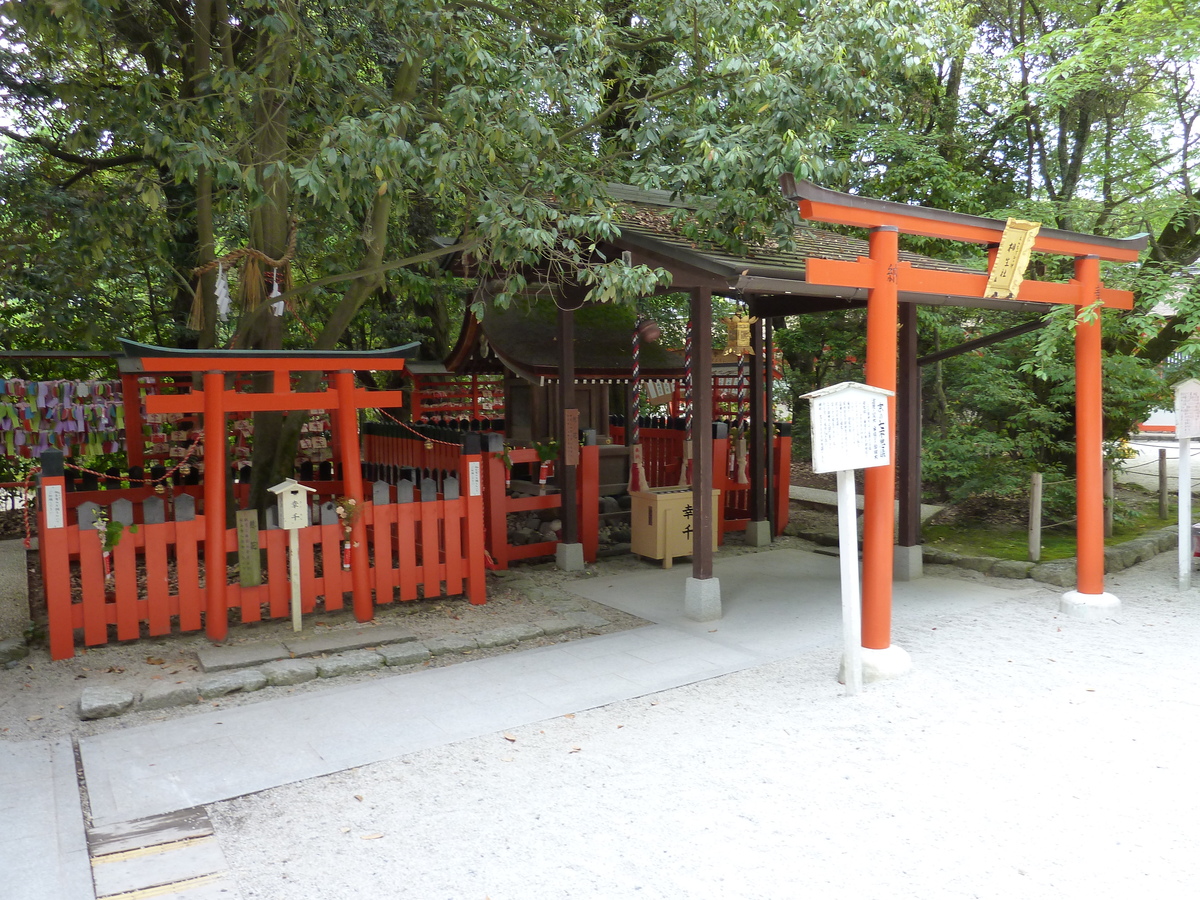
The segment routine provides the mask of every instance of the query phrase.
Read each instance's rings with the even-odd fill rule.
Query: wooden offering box
[[[639,556],[662,560],[663,568],[670,568],[675,557],[692,555],[693,549],[693,538],[695,519],[692,487],[665,487],[631,492],[631,551]],[[713,490],[713,510],[720,501],[720,490]],[[713,550],[717,547],[718,534],[713,528]]]

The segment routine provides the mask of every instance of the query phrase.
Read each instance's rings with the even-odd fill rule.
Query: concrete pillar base
[[[864,684],[900,677],[912,671],[912,663],[909,654],[901,647],[894,645],[884,649],[861,648],[862,668],[862,680]],[[838,681],[845,683],[845,662],[844,657],[839,667]]]
[[[765,519],[760,521],[752,521],[747,524],[744,534],[744,544],[748,546],[761,547],[769,546],[772,542],[771,523]]]
[[[923,577],[923,549],[921,545],[905,546],[896,545],[894,550],[893,577],[895,581],[904,582],[912,581]]]
[[[586,570],[582,543],[567,544],[559,543],[556,548],[555,558],[557,567],[562,571],[573,572],[580,572]]]
[[[1067,591],[1061,598],[1059,608],[1061,612],[1072,617],[1087,620],[1098,620],[1109,617],[1119,611],[1121,604],[1119,598],[1107,592],[1098,594],[1085,594],[1078,591]]]
[[[693,577],[687,577],[685,589],[684,608],[686,617],[694,621],[705,622],[719,619],[723,616],[719,578],[698,579]]]

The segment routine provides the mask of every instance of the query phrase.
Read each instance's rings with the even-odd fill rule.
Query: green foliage
[[[788,239],[776,182],[784,170],[811,178],[837,169],[828,154],[835,130],[857,115],[894,104],[892,73],[916,69],[932,50],[917,10],[898,0],[878,0],[851,11],[814,2],[784,7],[760,0],[631,6],[591,3],[553,10],[526,4],[377,2],[354,5],[279,1],[228,3],[228,18],[198,19],[209,3],[172,11],[144,0],[115,4],[63,1],[6,5],[0,31],[7,142],[0,163],[0,229],[14,237],[0,290],[6,313],[0,342],[13,347],[109,346],[117,333],[169,344],[196,338],[186,330],[196,262],[249,244],[265,250],[290,216],[301,224],[294,308],[278,341],[305,347],[332,320],[331,346],[370,296],[418,307],[448,274],[427,261],[376,271],[388,251],[401,260],[426,252],[437,234],[469,242],[475,273],[501,306],[524,289],[529,265],[549,259],[551,279],[581,286],[602,302],[626,302],[664,287],[662,272],[594,256],[594,245],[619,227],[603,183],[615,180],[716,197],[689,226],[694,235],[741,247],[767,236]],[[349,334],[361,340],[396,331],[381,308],[375,325]],[[211,250],[201,209],[212,207]],[[236,338],[232,323],[217,331],[218,342]]]

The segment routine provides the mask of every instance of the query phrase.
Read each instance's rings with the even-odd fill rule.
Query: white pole
[[[843,664],[846,693],[851,696],[860,693],[862,685],[861,620],[859,562],[854,469],[846,469],[837,471],[838,519],[842,614],[844,645]]]
[[[1182,591],[1190,588],[1192,564],[1191,508],[1192,488],[1190,469],[1190,437],[1183,437],[1178,440],[1178,485],[1179,497],[1178,501],[1179,531],[1178,541],[1179,567],[1179,586]]]
[[[291,595],[291,606],[293,630],[297,632],[301,632],[301,606],[299,556],[299,536],[297,528],[288,529],[289,536],[289,575]]]
[[[1039,562],[1040,558],[1042,538],[1042,522],[1043,473],[1033,472],[1031,478],[1031,486],[1029,512],[1028,547],[1029,557],[1032,562]]]

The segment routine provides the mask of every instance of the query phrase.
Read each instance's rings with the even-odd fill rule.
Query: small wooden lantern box
[[[662,560],[663,568],[671,568],[674,557],[692,555],[694,524],[693,491],[691,487],[670,487],[631,492],[631,552],[642,557]],[[720,490],[713,490],[713,509],[720,503]],[[713,550],[717,547],[717,529],[713,528]]]
[[[307,494],[314,493],[315,489],[303,485],[291,478],[287,478],[283,481],[267,488],[277,496],[279,520],[279,527],[284,530],[288,530],[306,527],[310,524],[309,504]]]

